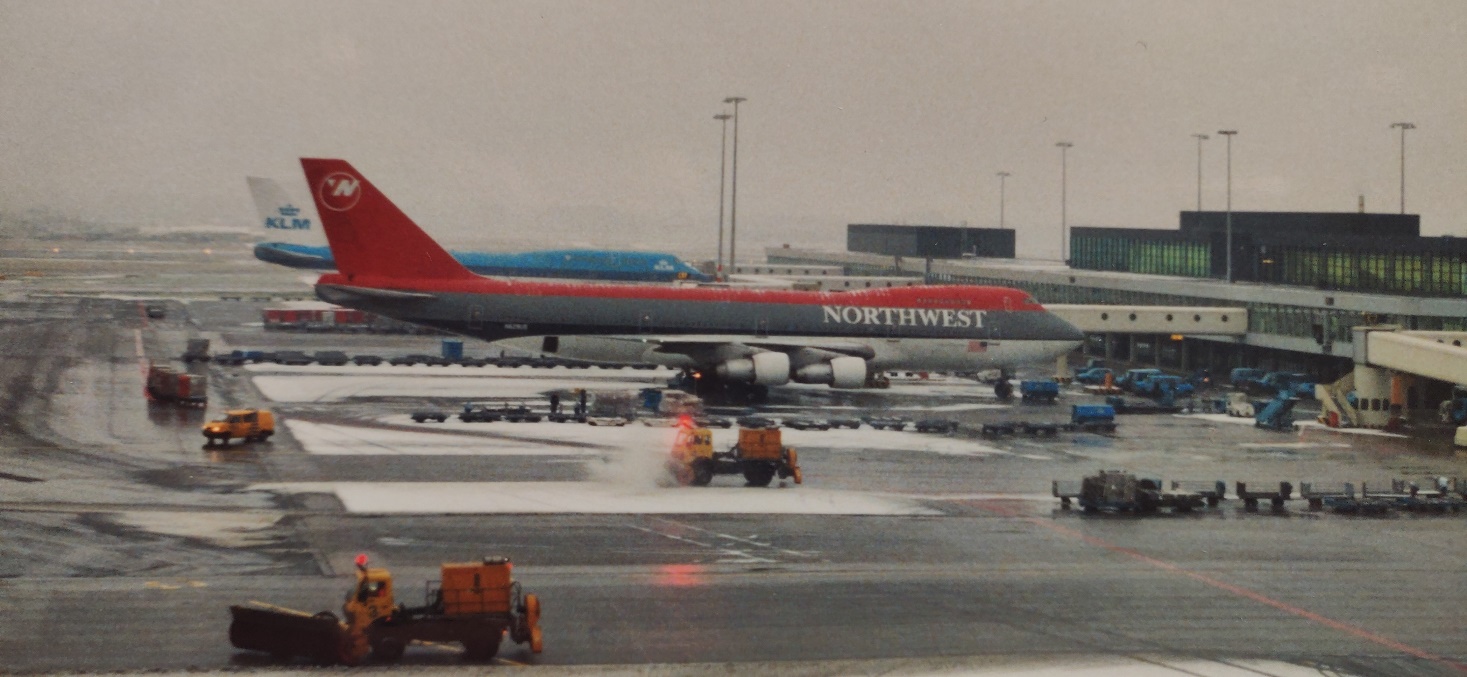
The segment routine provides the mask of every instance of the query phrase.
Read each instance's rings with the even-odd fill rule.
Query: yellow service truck
[[[229,410],[224,418],[210,421],[202,427],[202,432],[210,446],[218,442],[226,444],[233,438],[241,438],[248,442],[264,442],[276,431],[271,411],[260,409]]]
[[[728,474],[743,474],[749,487],[766,487],[777,476],[781,479],[792,478],[796,484],[802,483],[803,477],[796,450],[782,445],[781,430],[777,428],[767,429],[740,428],[738,443],[726,452],[714,452],[711,431],[706,428],[694,427],[687,418],[680,422],[668,463],[669,469],[681,485],[707,486],[715,475]]]
[[[412,607],[397,603],[394,595],[392,575],[385,569],[368,567],[365,556],[357,556],[356,583],[343,604],[344,623],[328,610],[312,615],[273,607],[231,606],[230,642],[237,648],[266,652],[281,660],[301,656],[323,665],[335,664],[358,665],[370,655],[381,662],[397,662],[411,642],[461,643],[469,660],[487,661],[497,654],[504,635],[540,654],[543,647],[538,596],[523,593],[519,584],[511,578],[512,565],[507,557],[489,557],[478,563],[442,563],[440,581],[428,583],[424,606]]]

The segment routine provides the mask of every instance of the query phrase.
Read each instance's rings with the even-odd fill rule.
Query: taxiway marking
[[[1009,509],[986,502],[970,502],[974,506],[1007,517],[1014,517],[1063,535],[1077,538],[1087,543],[1130,558],[1163,571],[1183,576],[1243,598],[1248,599],[1378,645],[1418,658],[1434,662],[1467,674],[1467,665],[1371,632],[1361,627],[1338,621],[1267,596],[1256,591],[1226,582],[1208,575],[1147,555],[1137,550],[1118,545],[1042,518],[1025,516]]]

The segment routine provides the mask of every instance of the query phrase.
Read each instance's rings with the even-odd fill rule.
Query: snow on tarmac
[[[683,487],[645,487],[594,482],[367,482],[260,484],[248,489],[285,493],[335,493],[348,512],[362,514],[799,514],[826,515],[929,515],[941,513],[909,498],[878,494],[790,487],[750,488],[741,486]]]

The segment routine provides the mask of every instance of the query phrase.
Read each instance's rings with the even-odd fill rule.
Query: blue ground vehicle
[[[1020,383],[1020,394],[1022,400],[1029,401],[1053,403],[1059,396],[1059,384],[1053,381],[1026,380]]]
[[[1232,387],[1240,389],[1247,390],[1258,382],[1265,374],[1262,369],[1248,368],[1235,368],[1230,372],[1229,383]]]
[[[1296,397],[1313,399],[1314,395],[1314,382],[1307,374],[1292,372],[1271,372],[1260,378],[1254,388],[1259,394],[1268,395],[1285,391]]]
[[[1159,398],[1169,394],[1171,398],[1186,397],[1191,395],[1195,390],[1194,385],[1180,376],[1160,374],[1151,376],[1139,384],[1135,389],[1136,394],[1152,398]]]
[[[1278,431],[1288,431],[1293,429],[1294,420],[1291,413],[1298,400],[1289,391],[1279,391],[1274,399],[1270,401],[1259,410],[1255,416],[1255,427],[1263,428]]]
[[[1115,381],[1115,385],[1128,392],[1136,392],[1144,383],[1150,377],[1163,374],[1162,370],[1154,368],[1129,369],[1121,377]]]
[[[1078,371],[1074,378],[1075,382],[1087,385],[1098,385],[1103,383],[1106,376],[1113,376],[1114,372],[1110,369],[1105,367],[1093,367]]]

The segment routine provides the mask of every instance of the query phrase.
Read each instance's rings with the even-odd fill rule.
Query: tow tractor
[[[369,655],[382,662],[398,661],[411,641],[462,643],[466,659],[486,661],[496,656],[505,633],[516,643],[528,643],[532,653],[541,653],[540,604],[535,594],[523,594],[519,583],[511,578],[512,565],[507,557],[487,557],[480,563],[443,563],[440,581],[427,583],[425,605],[414,608],[397,603],[393,594],[393,578],[385,568],[369,568],[365,554],[356,557],[356,583],[343,604],[344,623],[328,610],[312,615],[277,607],[231,606],[230,643],[237,648],[268,653],[280,661],[302,656],[322,665],[358,665]]]
[[[796,450],[782,445],[781,429],[777,428],[739,428],[739,442],[726,452],[714,452],[712,442],[712,433],[708,428],[696,427],[690,417],[684,416],[679,419],[676,437],[668,461],[668,468],[681,485],[707,486],[715,475],[742,474],[750,487],[766,487],[776,475],[781,479],[792,478],[795,484],[801,484],[803,477]]]

